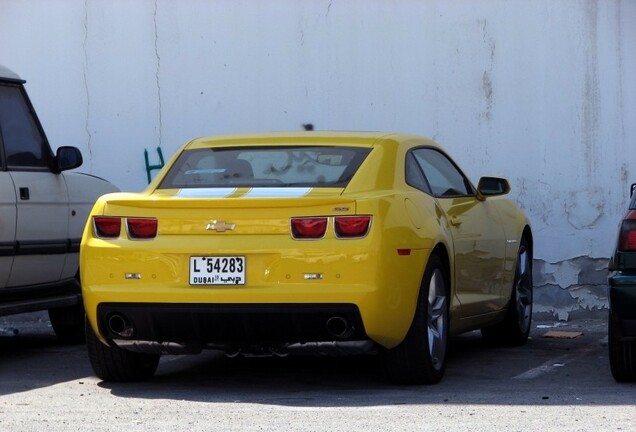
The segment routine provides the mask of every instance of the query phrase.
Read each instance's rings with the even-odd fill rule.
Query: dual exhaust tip
[[[107,322],[108,330],[112,333],[123,338],[130,338],[135,334],[134,328],[128,319],[123,315],[117,313],[110,315]]]
[[[326,323],[327,330],[329,334],[339,340],[345,340],[351,337],[354,332],[354,328],[352,324],[346,319],[337,315],[336,317],[332,317],[327,320]]]
[[[345,340],[351,337],[354,332],[354,327],[347,319],[340,316],[335,316],[326,320],[326,328],[329,335],[339,340]],[[113,334],[125,339],[129,339],[134,335],[135,331],[134,327],[127,317],[119,313],[115,313],[110,315],[107,322],[108,330]]]

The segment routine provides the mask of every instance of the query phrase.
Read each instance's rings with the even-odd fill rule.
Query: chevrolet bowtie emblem
[[[228,230],[234,230],[236,226],[236,224],[232,223],[227,223],[224,221],[218,221],[214,220],[216,221],[212,221],[206,226],[206,230],[214,230],[218,232],[224,232]]]

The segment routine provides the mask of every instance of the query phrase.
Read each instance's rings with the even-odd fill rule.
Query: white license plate
[[[245,272],[246,264],[245,257],[239,256],[195,256],[190,258],[190,285],[245,285]]]

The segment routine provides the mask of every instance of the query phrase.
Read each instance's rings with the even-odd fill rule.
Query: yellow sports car
[[[532,306],[532,235],[528,219],[514,203],[502,197],[511,189],[505,178],[483,177],[476,188],[437,143],[421,137],[403,134],[302,132],[198,138],[183,146],[144,192],[105,194],[94,206],[82,238],[80,260],[82,288],[87,320],[87,342],[90,360],[97,377],[107,381],[130,381],[151,378],[162,354],[198,353],[203,349],[222,349],[228,354],[284,355],[302,347],[354,347],[383,354],[389,378],[400,383],[437,383],[444,374],[449,336],[480,328],[485,338],[508,345],[524,344],[529,334]]]

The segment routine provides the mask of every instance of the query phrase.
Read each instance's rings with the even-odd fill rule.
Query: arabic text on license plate
[[[206,256],[195,256],[190,258],[190,285],[245,285],[245,257],[237,256],[218,256],[214,257]]]

